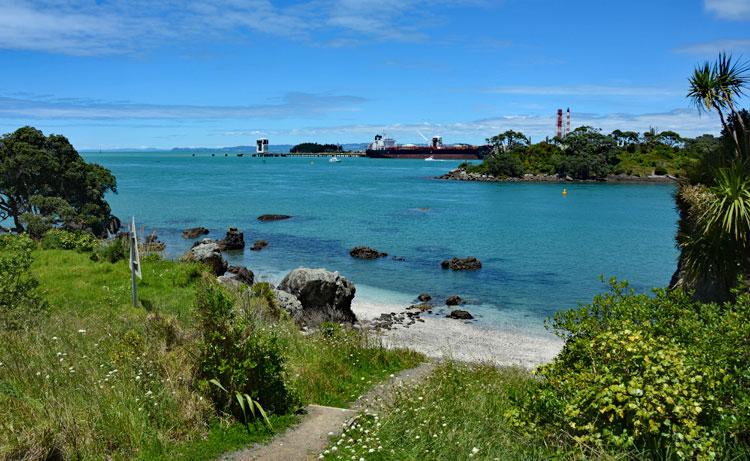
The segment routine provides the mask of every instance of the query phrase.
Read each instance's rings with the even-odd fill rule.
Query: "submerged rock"
[[[183,230],[182,237],[186,239],[192,239],[200,237],[201,235],[205,235],[209,233],[208,229],[204,227],[196,227],[190,228]]]
[[[431,300],[432,299],[430,295],[426,293],[422,293],[416,298],[421,302],[426,302]]]
[[[441,262],[441,267],[444,269],[450,269],[456,271],[471,271],[481,269],[482,265],[481,261],[474,257],[460,258],[454,257],[449,260],[445,260]]]
[[[377,259],[383,257],[388,257],[387,253],[380,252],[372,248],[364,246],[359,246],[350,250],[350,256],[360,259],[368,259],[366,260]]]
[[[356,317],[351,308],[351,303],[356,290],[354,285],[336,272],[332,272],[322,269],[298,268],[287,274],[277,288],[293,295],[300,301],[303,308],[302,319],[305,323],[316,325],[324,321],[330,321],[352,323],[356,322]]]
[[[253,251],[259,251],[263,249],[268,246],[268,242],[264,240],[256,240],[250,250]]]
[[[221,254],[220,245],[216,242],[206,238],[203,242],[198,242],[181,258],[186,261],[193,261],[202,263],[208,266],[212,273],[218,276],[222,275],[227,271],[228,264]]]
[[[459,296],[458,295],[454,295],[447,298],[445,303],[449,306],[453,306],[460,305],[464,303],[463,299]]]
[[[292,217],[288,215],[278,214],[265,214],[258,217],[258,221],[265,222],[277,221],[289,219]]]
[[[471,320],[474,318],[468,311],[462,310],[453,310],[453,311],[445,317],[449,318],[463,320]]]

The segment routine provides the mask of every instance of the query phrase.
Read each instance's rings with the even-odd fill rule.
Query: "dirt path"
[[[337,408],[315,405],[306,406],[307,413],[299,424],[276,436],[272,441],[265,445],[256,445],[247,449],[223,455],[219,461],[247,461],[251,460],[288,461],[306,460],[315,459],[326,447],[330,438],[341,433],[342,429],[346,425],[363,410],[381,404],[388,399],[395,387],[407,385],[421,381],[432,372],[435,366],[434,362],[426,362],[415,368],[406,370],[399,373],[385,382],[377,385],[353,403],[350,409]]]

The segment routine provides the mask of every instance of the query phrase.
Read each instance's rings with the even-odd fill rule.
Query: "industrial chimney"
[[[563,131],[563,113],[562,109],[558,109],[557,112],[557,127],[556,136],[558,139],[562,139]]]
[[[567,108],[566,121],[566,125],[565,136],[569,135],[570,134],[571,122],[571,117],[570,108]]]

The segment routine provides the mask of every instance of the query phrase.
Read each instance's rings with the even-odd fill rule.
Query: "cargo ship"
[[[366,152],[366,156],[370,158],[422,159],[443,160],[473,160],[482,159],[490,151],[490,146],[474,146],[466,144],[444,145],[441,136],[433,136],[430,145],[422,145],[408,144],[402,145],[396,144],[394,139],[378,134],[375,137],[373,142],[368,145]]]

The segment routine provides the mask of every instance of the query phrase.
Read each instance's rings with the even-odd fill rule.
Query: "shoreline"
[[[477,182],[510,183],[518,182],[541,183],[624,183],[641,184],[646,183],[669,184],[675,184],[680,180],[674,176],[668,175],[636,176],[623,174],[617,175],[609,175],[603,179],[595,180],[586,180],[574,179],[570,177],[561,177],[556,174],[552,175],[540,174],[526,174],[521,177],[515,177],[499,178],[488,174],[472,173],[468,173],[464,168],[456,168],[440,176],[434,177],[434,179],[443,180]]]
[[[486,327],[476,323],[434,316],[419,317],[419,321],[409,324],[394,324],[390,329],[377,329],[374,325],[374,321],[383,314],[408,312],[402,305],[380,303],[375,300],[355,297],[351,308],[363,326],[376,334],[386,348],[408,348],[424,354],[432,359],[452,359],[465,362],[488,363],[498,366],[518,366],[530,369],[549,362],[560,352],[563,342],[551,334],[547,335],[538,335],[517,330]]]

